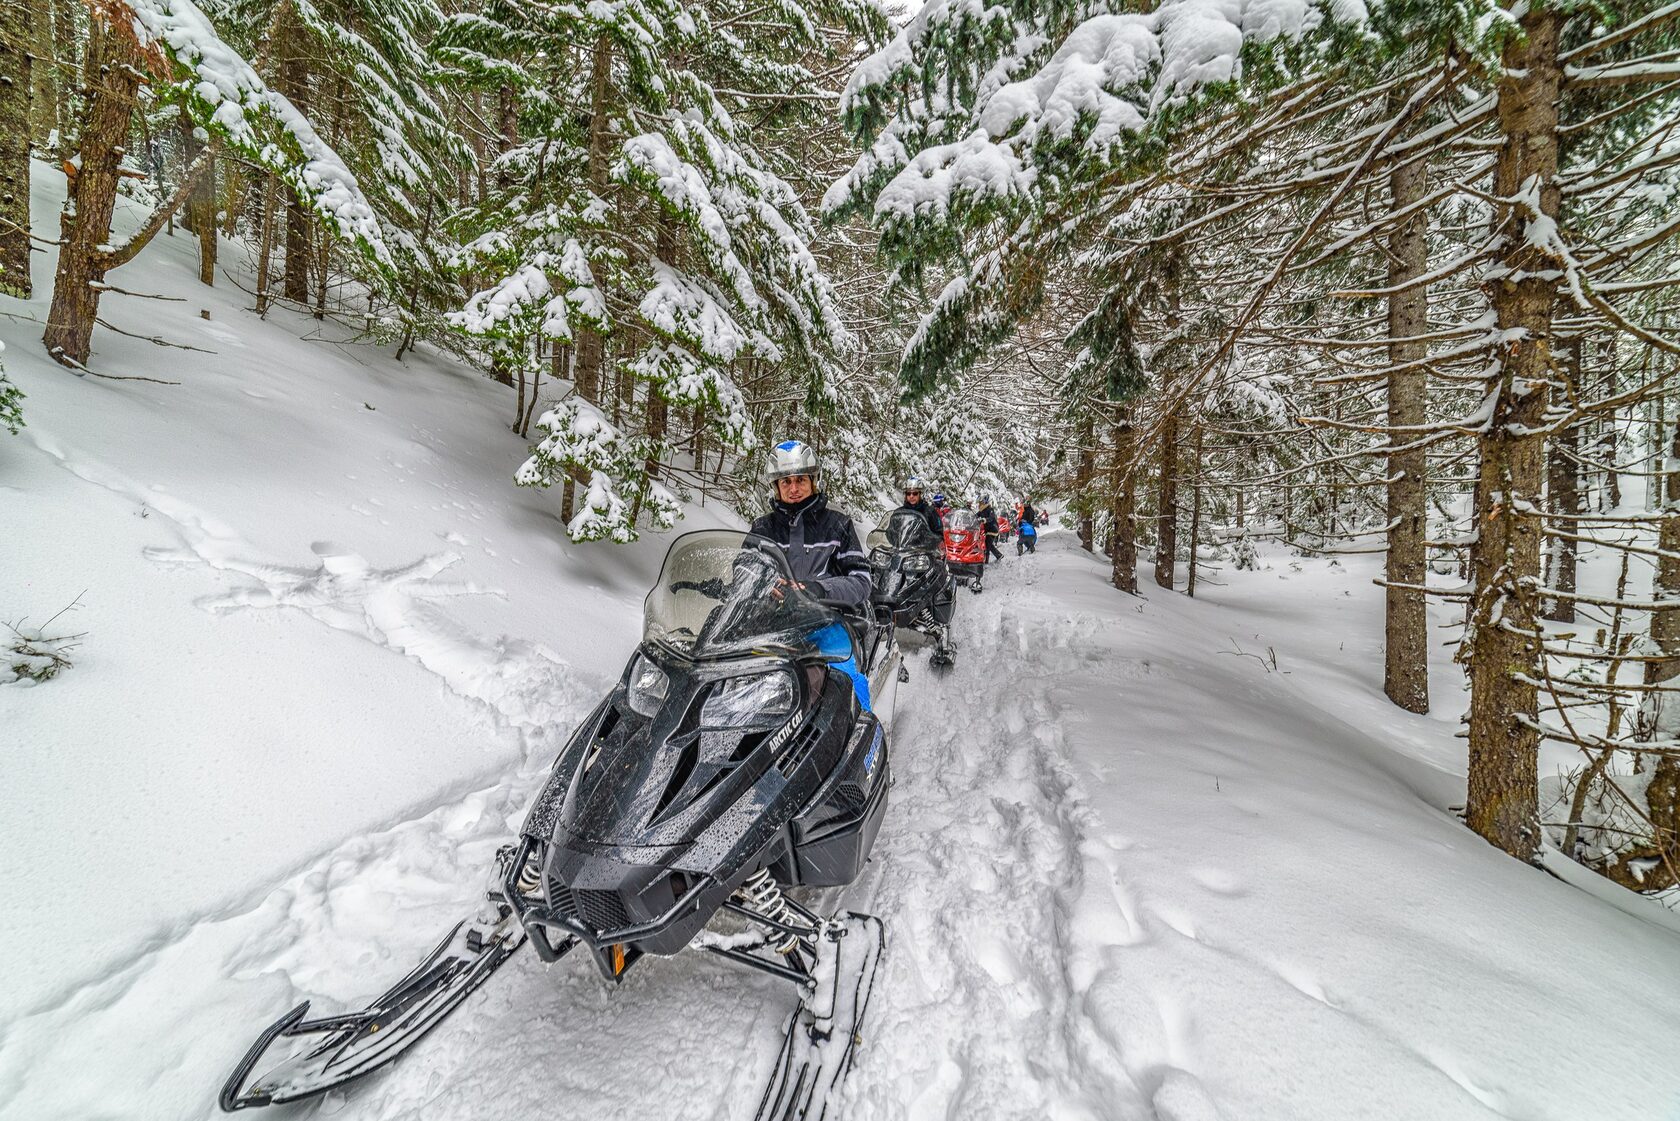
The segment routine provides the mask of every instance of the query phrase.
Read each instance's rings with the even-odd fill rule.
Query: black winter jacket
[[[770,512],[753,521],[750,532],[783,545],[794,579],[817,586],[819,597],[854,607],[868,602],[872,584],[869,567],[851,518],[826,506],[826,496],[819,493],[794,507],[775,499]]]
[[[990,538],[998,536],[999,532],[999,523],[995,512],[989,504],[978,509],[976,513],[983,524],[985,535]]]
[[[923,516],[935,538],[942,538],[943,523],[938,513],[929,502],[925,500],[915,506],[907,502],[893,511],[888,517],[903,511],[913,512]]]

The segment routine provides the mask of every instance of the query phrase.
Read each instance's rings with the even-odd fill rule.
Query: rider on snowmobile
[[[911,476],[905,482],[903,486],[904,503],[892,513],[907,511],[921,515],[927,523],[931,532],[936,538],[941,535],[943,526],[939,513],[934,509],[933,505],[923,499],[923,484],[919,477]]]
[[[870,568],[852,520],[841,511],[830,509],[820,486],[820,466],[814,450],[799,440],[785,440],[771,448],[763,480],[771,487],[771,510],[754,521],[749,532],[782,545],[795,582],[843,611],[858,612],[868,605],[871,588]],[[836,623],[811,636],[826,655],[846,654],[834,664],[851,677],[861,706],[870,709],[869,682],[860,670],[846,629]]]

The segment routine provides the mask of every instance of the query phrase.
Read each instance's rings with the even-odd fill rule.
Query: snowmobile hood
[[[669,863],[682,851],[703,843],[729,846],[747,825],[788,799],[790,763],[807,737],[817,698],[805,670],[778,658],[755,658],[708,666],[682,662],[648,645],[632,660],[624,680],[566,747],[524,831],[560,845],[590,849],[636,850],[636,858]],[[650,717],[639,714],[631,696],[639,678],[664,675],[664,702]],[[730,710],[730,700],[774,700],[787,697],[786,710],[763,712]],[[710,860],[703,853],[686,865],[703,872]],[[740,721],[724,725],[722,716]]]

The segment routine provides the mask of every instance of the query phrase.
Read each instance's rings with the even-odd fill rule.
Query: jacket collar
[[[818,491],[797,504],[788,504],[777,498],[772,500],[773,510],[783,518],[790,522],[802,515],[820,515],[826,507],[826,497],[824,492]]]

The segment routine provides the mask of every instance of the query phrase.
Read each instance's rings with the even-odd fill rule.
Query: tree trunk
[[[1081,422],[1078,432],[1079,447],[1075,481],[1075,496],[1077,515],[1077,534],[1082,547],[1088,552],[1094,551],[1094,509],[1090,498],[1091,488],[1095,475],[1095,440],[1094,419],[1088,414]]]
[[[130,40],[122,34],[100,33],[95,39],[100,45],[98,59],[90,55],[89,66],[97,71],[79,148],[81,167],[73,178],[61,219],[61,246],[48,320],[43,342],[50,354],[62,363],[79,366],[87,363],[99,302],[98,285],[108,269],[108,255],[99,248],[108,241],[117,193],[119,167],[129,135],[131,114],[140,82]]]
[[[1199,541],[1202,507],[1203,489],[1200,471],[1204,453],[1204,431],[1198,424],[1196,432],[1194,461],[1197,467],[1197,476],[1192,480],[1193,495],[1188,559],[1187,596],[1193,598],[1195,591],[1199,553]]]
[[[415,339],[415,332],[420,285],[419,269],[417,267],[413,274],[407,301],[407,312],[403,335],[394,359],[400,362],[407,351],[413,347]],[[435,206],[435,194],[428,190],[420,240],[422,246],[429,244]],[[557,364],[561,355],[557,348],[556,355]]]
[[[53,25],[54,4],[49,0],[37,0],[32,4],[22,5],[28,12],[28,50],[31,57],[30,87],[29,142],[37,151],[44,148],[57,121],[57,69],[54,62]],[[4,17],[0,15],[0,23],[4,23]],[[0,64],[1,73],[5,64]]]
[[[1476,832],[1511,855],[1532,861],[1539,848],[1537,696],[1540,651],[1535,585],[1540,574],[1540,521],[1543,440],[1534,434],[1544,426],[1558,264],[1526,236],[1538,217],[1556,223],[1561,207],[1558,166],[1559,35],[1563,14],[1551,8],[1529,10],[1520,21],[1522,34],[1509,40],[1504,51],[1505,75],[1499,82],[1499,119],[1503,141],[1496,161],[1494,194],[1504,200],[1532,190],[1539,217],[1523,205],[1502,204],[1505,275],[1489,285],[1499,330],[1515,340],[1499,350],[1488,387],[1494,411],[1478,442],[1480,454],[1477,537],[1472,550],[1473,630],[1467,635],[1470,685],[1467,822]]]
[[[314,276],[316,286],[312,317],[318,320],[324,320],[328,298],[331,262],[331,250],[332,242],[323,223],[316,227],[315,261]]]
[[[646,421],[652,456],[644,463],[649,480],[660,479],[662,467],[660,455],[664,448],[669,426],[669,404],[655,386],[650,386],[647,394]]]
[[[510,427],[512,432],[519,435],[524,415],[527,389],[526,363],[522,361],[516,365],[516,406],[512,423]],[[540,357],[540,336],[531,343],[537,350]]]
[[[185,225],[198,240],[199,258],[199,279],[205,286],[213,286],[217,244],[215,171],[213,165],[195,189],[186,204]],[[197,136],[197,128],[183,110],[180,125],[183,156],[189,165],[197,158],[203,145]]]
[[[78,44],[76,13],[81,6],[73,0],[52,0],[51,9],[53,50],[50,55],[55,59],[54,80],[58,93],[56,101],[56,126],[58,133],[58,144],[54,155],[70,151],[76,122],[79,118],[79,102],[75,83],[65,76],[73,72],[72,66]]]
[[[1387,536],[1385,608],[1385,693],[1395,705],[1417,714],[1429,711],[1426,598],[1423,592],[1393,585],[1423,586],[1427,579],[1426,447],[1404,448],[1422,437],[1418,429],[1426,423],[1427,371],[1420,367],[1389,374],[1387,408],[1390,444],[1399,448],[1387,456]],[[1427,330],[1427,288],[1420,285],[1392,295],[1388,301],[1389,362],[1397,366],[1423,359],[1427,345],[1415,340]],[[1390,233],[1388,283],[1392,288],[1421,275],[1427,268],[1427,215],[1420,209]],[[1421,160],[1395,168],[1390,175],[1391,208],[1397,211],[1425,197],[1427,165]]]
[[[256,310],[259,317],[265,316],[269,301],[269,288],[271,281],[277,187],[276,176],[269,174],[264,177],[264,191],[262,197],[256,284]]]
[[[1177,540],[1177,464],[1178,416],[1176,404],[1163,422],[1160,440],[1160,457],[1157,499],[1157,535],[1154,580],[1160,587],[1170,590],[1174,589]]]
[[[33,68],[29,45],[33,39],[29,6],[8,3],[0,7],[0,293],[27,299],[31,296],[30,227],[30,182],[29,141],[32,130]]]
[[[1132,462],[1136,451],[1136,436],[1128,409],[1117,410],[1112,431],[1113,457],[1110,467],[1110,496],[1113,527],[1110,555],[1111,563],[1111,582],[1116,589],[1137,595],[1137,554],[1135,512],[1135,470]]]
[[[588,131],[588,177],[591,189],[597,196],[605,196],[611,160],[608,113],[613,45],[611,38],[603,34],[595,43],[592,60],[590,117]],[[603,388],[604,341],[598,330],[583,326],[578,337],[574,384],[575,391],[586,401],[598,405],[602,402]]]
[[[230,239],[238,234],[238,221],[249,202],[251,180],[241,172],[238,161],[231,161],[221,168],[224,187],[224,208],[221,228],[223,236]]]
[[[1580,493],[1578,483],[1578,457],[1579,427],[1572,426],[1555,434],[1548,450],[1548,508],[1555,513],[1572,516],[1580,513]],[[1547,585],[1562,592],[1575,592],[1577,584],[1577,549],[1575,541],[1554,536],[1546,543],[1550,561]],[[1566,342],[1559,339],[1563,371],[1570,385],[1579,386],[1580,355],[1585,339],[1578,336]],[[1576,622],[1575,600],[1560,596],[1550,599],[1545,618],[1555,621],[1570,623]],[[1566,518],[1554,524],[1557,530],[1572,535],[1579,532],[1579,522]]]
[[[522,438],[528,438],[530,424],[536,409],[541,382],[540,341],[538,359],[532,366],[532,377],[528,403],[518,424],[517,431]],[[556,347],[556,354],[550,357],[555,369],[559,370],[561,363]]]
[[[703,405],[694,409],[692,430],[694,434],[693,441],[692,457],[695,475],[697,479],[701,497],[701,504],[704,508],[708,494],[707,478],[704,474],[705,462],[705,438],[708,421],[707,410]]]
[[[1609,877],[1635,890],[1656,891],[1673,886],[1680,877],[1680,760],[1671,753],[1660,756],[1645,796],[1653,830],[1652,843],[1626,853],[1604,870]],[[1662,492],[1657,547],[1661,550],[1653,585],[1653,601],[1672,604],[1680,600],[1680,497],[1680,471],[1668,471],[1652,479]],[[1680,610],[1652,611],[1650,629],[1652,652],[1661,657],[1645,663],[1644,681],[1647,686],[1661,685],[1680,677]],[[1639,740],[1671,740],[1680,734],[1680,690],[1646,693],[1637,725]],[[1680,463],[1680,425],[1676,426],[1670,441],[1668,466]],[[1658,865],[1640,876],[1634,875],[1631,860],[1658,859]]]
[[[313,213],[298,194],[288,186],[286,193],[285,245],[282,297],[302,307],[308,306]],[[310,86],[309,62],[304,53],[304,41],[301,33],[289,20],[280,36],[282,47],[276,83],[279,90],[300,113],[307,114]]]
[[[1604,465],[1604,510],[1613,510],[1619,507],[1622,501],[1619,472],[1617,468],[1620,445],[1620,408],[1613,408],[1603,415],[1603,436],[1600,454]],[[1618,391],[1620,379],[1616,363],[1616,337],[1612,334],[1606,341],[1599,359],[1603,364],[1602,397],[1614,396]]]

